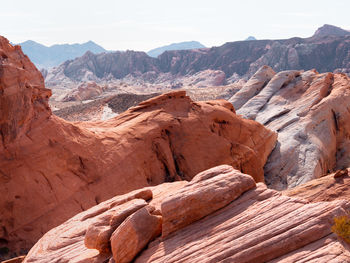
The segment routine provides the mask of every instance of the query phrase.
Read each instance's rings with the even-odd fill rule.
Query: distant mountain
[[[246,39],[244,40],[247,41],[257,40],[254,36],[250,36]]]
[[[192,49],[207,48],[199,42],[195,41],[187,41],[189,42],[185,42],[175,43],[157,48],[151,50],[147,52],[148,55],[152,57],[157,57],[161,54],[166,51],[179,50],[188,50]]]
[[[326,24],[321,27],[317,29],[317,30],[313,36],[314,37],[335,36],[345,36],[350,35],[350,31],[342,29],[342,28],[327,24]]]
[[[59,44],[53,45],[49,47],[46,46],[31,40],[29,40],[19,44],[22,48],[23,51],[39,69],[42,68],[48,68],[52,67],[57,66],[67,60],[82,56],[84,54],[88,51],[90,51],[96,54],[98,53],[107,52],[104,48],[91,41],[81,44]]]
[[[262,40],[229,42],[221,46],[195,50],[176,50],[164,52],[156,58],[149,57],[146,53],[133,51],[104,53],[95,55],[90,52],[79,58],[66,62],[48,73],[47,82],[58,83],[65,78],[75,81],[93,80],[116,78],[120,79],[128,75],[171,73],[174,76],[183,76],[196,73],[205,70],[222,70],[228,78],[235,74],[241,77],[249,77],[257,71],[262,65],[268,65],[276,71],[281,71],[290,69],[303,70],[315,69],[319,72],[350,72],[350,34],[338,35],[339,30],[334,26],[334,31],[326,29],[330,26],[317,30],[323,34],[316,34],[312,37],[306,38],[294,38],[278,40]]]

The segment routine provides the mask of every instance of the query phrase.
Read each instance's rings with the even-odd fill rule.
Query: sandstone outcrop
[[[238,113],[244,117],[258,121],[270,129],[278,132],[278,143],[270,156],[264,168],[266,182],[268,186],[278,190],[294,187],[313,179],[318,178],[330,172],[350,166],[349,152],[350,148],[350,129],[349,122],[350,114],[347,106],[350,102],[350,79],[344,74],[335,74],[329,73],[319,74],[314,70],[309,71],[285,71],[277,73],[262,89],[248,99],[240,94],[249,89],[249,83],[255,80],[255,76],[246,84],[241,93],[237,92],[230,100]]]
[[[146,201],[142,199],[135,199],[118,206],[118,211],[110,211],[114,213],[108,214],[96,222],[96,221],[87,228],[85,236],[84,243],[87,248],[96,249],[101,253],[110,252],[110,246],[109,241],[112,234],[119,225],[129,216],[138,210],[147,205]],[[151,194],[147,196],[146,200],[152,199],[152,191]]]
[[[335,173],[316,179],[310,181],[294,188],[283,191],[283,194],[293,197],[297,197],[302,198],[310,202],[331,201],[339,199],[350,201],[350,178],[348,174],[343,172],[349,169],[345,169],[343,170],[339,170]],[[342,175],[334,176],[338,173],[341,172]]]
[[[91,99],[100,95],[106,90],[106,87],[102,87],[98,85],[95,82],[91,81],[89,82],[85,82],[81,84],[75,89],[71,90],[62,100],[63,101],[82,101]]]
[[[349,247],[330,232],[334,216],[344,215],[350,207],[350,202],[342,200],[308,203],[305,199],[288,197],[274,190],[270,190],[262,183],[255,184],[250,177],[251,186],[247,188],[248,175],[244,175],[228,166],[220,166],[201,173],[193,178],[191,182],[173,182],[135,191],[132,195],[128,194],[113,198],[79,214],[45,234],[31,250],[25,259],[24,263],[35,262],[76,262],[132,262],[258,262],[350,262]],[[117,209],[116,200],[125,200],[137,195],[137,191],[147,190],[153,191],[153,199],[148,201],[149,204],[128,217],[115,231],[111,238],[112,250],[114,241],[118,244],[115,249],[121,254],[100,253],[96,250],[87,249],[84,245],[84,238],[87,227],[110,213],[110,209]],[[207,216],[192,221],[178,229],[167,237],[158,237],[141,252],[139,248],[145,245],[145,240],[151,240],[156,234],[161,235],[157,227],[150,227],[145,234],[144,230],[138,231],[145,225],[140,223],[136,224],[136,219],[141,220],[152,217],[162,217],[162,231],[168,232],[166,220],[167,214],[164,210],[164,202],[168,202],[169,198],[176,198],[191,188],[198,196],[203,195],[203,202],[200,209],[195,203],[185,202],[183,209],[194,214],[202,208],[208,212]],[[236,183],[234,198],[230,195],[220,195],[221,199],[227,201],[227,205],[216,211],[206,209],[213,205],[205,201],[209,190],[214,196],[218,184],[225,188],[225,181],[229,183],[232,177],[237,179]],[[129,230],[131,239],[116,239],[113,235],[126,236]],[[183,219],[181,212],[177,218],[173,217],[173,222]],[[137,245],[140,240],[144,241],[141,246]],[[136,240],[133,244],[129,245],[130,240]],[[151,214],[159,209],[156,216]]]
[[[258,94],[261,90],[271,79],[276,73],[271,68],[267,66],[263,66],[251,77],[247,83],[245,83],[243,87],[228,100],[231,102],[234,106],[235,104],[235,110],[237,110],[241,108],[249,99]]]
[[[202,218],[227,205],[238,197],[244,192],[256,186],[255,183],[251,177],[234,170],[228,166],[221,166],[202,173],[193,178],[193,182],[190,183],[176,193],[165,199],[162,203],[161,208],[163,219],[162,237],[166,237],[173,232],[186,226]]]
[[[162,217],[158,215],[152,215],[147,208],[142,208],[127,218],[115,231],[112,235],[110,240],[113,257],[115,262],[126,263],[131,262],[138,253],[151,241],[156,237],[159,236],[162,230]]]
[[[42,75],[21,51],[20,47],[12,47],[6,39],[1,37],[0,42],[1,61],[0,66],[0,104],[2,110],[0,117],[0,192],[5,193],[0,200],[0,233],[1,245],[13,251],[30,248],[45,232],[76,214],[116,195],[126,193],[140,188],[178,180],[191,180],[197,173],[217,165],[228,164],[247,174],[251,174],[256,181],[263,181],[263,167],[276,141],[276,134],[256,122],[242,119],[236,115],[231,104],[223,100],[202,102],[194,102],[182,91],[172,92],[150,99],[106,122],[67,122],[52,114],[47,102],[50,95],[50,90],[45,89]]]

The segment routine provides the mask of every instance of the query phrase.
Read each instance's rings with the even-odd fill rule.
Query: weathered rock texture
[[[348,108],[350,101],[350,79],[344,74],[335,74],[329,73],[319,74],[315,70],[307,71],[283,71],[273,75],[271,70],[264,66],[256,73],[269,72],[274,76],[264,85],[265,78],[257,82],[255,75],[245,85],[241,91],[234,94],[230,100],[238,113],[247,118],[255,120],[278,133],[278,143],[269,157],[264,169],[266,182],[271,187],[277,189],[290,188],[321,176],[335,170],[350,166],[350,127],[349,122],[350,114]],[[257,83],[261,83],[257,89]]]
[[[148,200],[147,207],[154,206],[155,208],[154,212],[160,210],[160,204],[162,199],[184,186],[188,182],[184,181],[167,183],[154,187],[150,187],[135,191],[121,196],[117,196],[101,203],[85,211],[78,214],[61,225],[51,230],[47,233],[41,239],[31,250],[26,258],[26,262],[82,262],[103,262],[112,256],[110,240],[111,236],[116,229],[123,224],[128,217],[120,220],[117,225],[115,220],[119,215],[129,213],[131,207],[135,207],[134,204],[140,203],[140,199]],[[91,230],[88,230],[93,226],[101,233],[106,233],[107,226],[111,230],[105,235],[107,242],[102,253],[95,249],[87,249],[93,244],[98,244],[100,240],[101,235],[91,235]],[[133,215],[135,211],[130,214]]]
[[[316,179],[310,181],[294,188],[283,191],[283,194],[293,197],[299,197],[304,199],[310,202],[329,201],[340,199],[350,201],[350,178],[348,174],[344,173],[340,176],[336,176],[336,174],[343,170],[340,170],[335,173]],[[348,168],[343,171],[348,171]]]
[[[151,241],[156,237],[159,236],[162,230],[162,217],[158,215],[152,215],[146,207],[139,210],[127,218],[115,231],[112,235],[110,239],[114,262],[126,263],[131,262],[138,253]]]
[[[164,203],[172,199],[177,200],[180,195],[193,190],[198,196],[203,195],[203,202],[201,207],[196,206],[197,202],[190,203],[183,200],[184,210],[195,214],[203,209],[208,212],[207,216],[188,221],[189,225],[184,225],[165,238],[160,237],[151,243],[142,251],[133,249],[141,239],[135,238],[136,242],[129,246],[128,239],[119,240],[111,238],[113,251],[113,242],[117,242],[120,255],[114,255],[115,262],[180,262],[332,262],[350,262],[349,247],[337,239],[335,235],[330,232],[334,216],[344,215],[350,207],[350,203],[343,200],[324,202],[309,203],[304,199],[285,196],[274,190],[269,190],[262,182],[255,185],[253,180],[246,175],[240,173],[227,166],[220,166],[197,175],[191,182],[177,182],[160,185],[147,189],[153,191],[153,197],[148,206],[142,208],[127,218],[113,233],[125,236],[127,232],[132,230],[131,236],[145,237],[144,231],[134,231],[145,225],[133,223],[138,216],[141,221],[153,216],[149,214],[160,209],[158,217],[163,216],[163,231],[168,232],[167,213],[164,209]],[[97,250],[90,250],[85,247],[83,242],[87,227],[109,214],[113,214],[110,210],[112,205],[117,208],[117,200],[128,199],[135,195],[136,191],[132,195],[128,194],[111,199],[77,215],[63,224],[49,231],[30,251],[24,262],[71,262],[106,262],[113,255],[109,253],[99,254]],[[219,183],[223,187],[232,180],[232,177],[237,179],[233,192],[234,198],[230,195],[219,195],[221,199],[227,201],[227,205],[216,211],[208,209],[213,204],[206,202],[208,195],[217,196],[217,187]],[[177,220],[183,220],[183,213],[179,213],[177,218],[172,217],[173,223]],[[247,180],[251,182],[251,186],[247,188]],[[154,205],[155,209],[146,210]],[[149,238],[140,238],[144,241]],[[124,245],[120,240],[125,240]]]
[[[11,46],[7,40],[0,37],[0,111],[0,192],[4,194],[0,200],[0,238],[2,246],[17,251],[30,248],[37,239],[50,229],[66,220],[75,214],[114,196],[147,186],[179,180],[189,180],[199,172],[219,164],[228,164],[254,177],[256,181],[263,181],[263,166],[276,141],[276,134],[256,122],[242,119],[236,115],[231,104],[223,100],[195,103],[182,91],[165,94],[141,103],[115,118],[105,122],[70,123],[52,115],[47,103],[50,91],[44,88],[42,75],[22,52],[20,48]]]
[[[166,237],[173,232],[186,226],[202,218],[227,205],[238,197],[244,192],[256,186],[255,183],[251,177],[234,170],[231,168],[224,166],[211,169],[213,170],[206,171],[196,176],[191,183],[188,184],[182,189],[175,194],[165,199],[162,203],[161,208],[163,219],[162,237]]]

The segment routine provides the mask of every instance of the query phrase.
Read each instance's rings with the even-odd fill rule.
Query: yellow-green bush
[[[332,227],[332,232],[333,232],[350,244],[350,214],[346,215],[337,217],[334,218],[334,224]]]

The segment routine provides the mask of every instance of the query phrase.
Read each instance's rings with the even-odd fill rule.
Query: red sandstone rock
[[[24,260],[25,256],[21,256],[7,260],[0,262],[3,263],[20,263]]]
[[[9,44],[8,40],[0,36],[0,122],[0,135],[2,143],[0,143],[0,151],[3,155],[8,143],[14,142],[14,140],[24,135],[26,136],[30,129],[33,121],[37,119],[46,119],[50,116],[51,112],[48,105],[48,99],[51,95],[51,91],[45,88],[43,78],[41,74],[27,56],[22,53],[20,46],[13,46]],[[5,179],[7,176],[0,172]],[[7,158],[11,158],[9,155]]]
[[[119,225],[130,215],[141,208],[147,205],[145,201],[141,199],[134,199],[122,205],[118,206],[118,210],[103,217],[99,221],[95,221],[87,228],[85,236],[84,243],[87,248],[98,249],[101,253],[110,252],[110,246],[109,241],[112,234]]]
[[[178,230],[202,218],[227,205],[238,197],[244,192],[255,187],[255,182],[251,177],[234,170],[229,166],[224,165],[209,170],[209,173],[204,172],[194,177],[190,183],[174,194],[163,200],[161,207],[162,217],[163,215],[162,237],[166,237],[173,232]]]
[[[112,235],[111,240],[111,244],[113,256],[115,262],[122,263],[126,263],[131,262],[134,258],[147,244],[161,233],[162,229],[162,220],[161,216],[151,215],[146,206],[133,214],[126,219],[115,231]]]
[[[339,201],[309,204],[301,200],[282,196],[277,192],[267,189],[259,183],[257,188],[246,192],[239,198],[226,207],[178,231],[167,239],[153,242],[148,247],[134,262],[193,262],[193,260],[200,262],[266,262],[287,254],[292,255],[299,252],[303,247],[309,245],[315,247],[320,252],[326,253],[319,241],[325,237],[332,236],[331,231],[334,216],[345,213],[350,204],[343,201]],[[348,250],[343,249],[340,255],[346,258],[350,255]],[[328,262],[326,258],[318,262]]]
[[[350,205],[349,201],[339,200],[328,202],[321,202],[309,203],[304,199],[285,196],[274,190],[269,190],[263,183],[259,183],[253,188],[243,193],[236,199],[223,208],[211,213],[175,232],[164,239],[160,237],[148,244],[147,248],[134,258],[130,255],[136,256],[138,237],[143,231],[131,232],[144,225],[131,223],[136,221],[130,219],[143,211],[141,218],[149,217],[146,207],[139,210],[123,222],[116,231],[122,232],[121,236],[125,237],[130,229],[130,238],[112,240],[112,247],[114,242],[118,243],[117,250],[125,252],[125,262],[186,262],[267,262],[271,260],[275,262],[290,262],[301,261],[328,262],[332,259],[347,262],[350,256],[349,248],[335,237],[331,232],[334,217],[345,214]],[[87,249],[83,243],[86,227],[100,218],[109,213],[108,207],[110,203],[115,203],[115,198],[126,200],[133,195],[126,195],[121,197],[117,197],[79,214],[70,220],[48,232],[41,239],[32,249],[25,259],[25,263],[34,262],[38,263],[51,262],[69,263],[76,262],[93,262],[98,263],[107,262],[112,257],[111,253],[99,254],[94,250]],[[203,182],[212,180],[213,186],[229,174],[229,168],[225,165],[199,174],[200,179],[192,182],[177,182],[159,185],[151,188],[153,195],[151,202],[158,204],[164,202],[172,196],[178,196],[189,188],[199,195],[207,196],[207,189],[203,188]],[[186,203],[187,207],[183,210],[195,208],[196,204]],[[230,195],[221,195],[222,200],[230,200]],[[182,220],[182,214],[180,213],[174,220]],[[242,187],[246,186],[246,179],[241,181]],[[128,225],[124,231],[121,230],[123,225]],[[115,258],[115,262],[119,262],[120,258]],[[244,178],[249,176],[241,174]],[[129,245],[132,240],[136,241]],[[217,173],[221,170],[223,174]]]
[[[289,196],[302,198],[310,202],[331,201],[339,199],[342,199],[350,201],[350,177],[346,174],[340,177],[334,177],[335,174],[331,174],[321,178],[315,179],[294,188],[283,191],[283,194]]]
[[[98,222],[104,222],[103,219],[112,219],[116,211],[123,212],[119,209],[123,208],[129,209],[128,202],[133,202],[137,199],[145,199],[150,201],[150,205],[155,206],[156,210],[160,208],[160,202],[167,196],[184,186],[188,182],[184,181],[168,183],[161,184],[161,187],[150,187],[139,190],[120,196],[115,197],[99,204],[85,211],[78,214],[45,234],[35,246],[31,250],[27,256],[25,262],[34,262],[39,263],[56,262],[67,263],[78,262],[82,263],[91,262],[104,262],[113,255],[110,251],[105,251],[101,255],[97,249],[88,249],[83,242],[86,237],[87,231],[90,226],[96,223],[97,230],[99,226]],[[153,200],[148,200],[152,195],[153,191]],[[103,231],[104,227],[102,224],[101,228]]]
[[[22,52],[19,47],[12,47],[6,39],[0,37],[0,60],[0,105],[2,110],[0,114],[0,192],[5,193],[0,200],[0,238],[8,242],[7,246],[14,251],[30,248],[44,233],[76,214],[116,195],[126,193],[142,187],[178,180],[190,180],[198,173],[216,165],[227,164],[253,176],[256,181],[263,181],[263,166],[276,141],[276,134],[256,122],[242,119],[235,114],[232,105],[225,101],[194,102],[182,91],[165,94],[149,100],[106,122],[69,123],[51,114],[47,101],[51,91],[44,88],[42,75]]]

